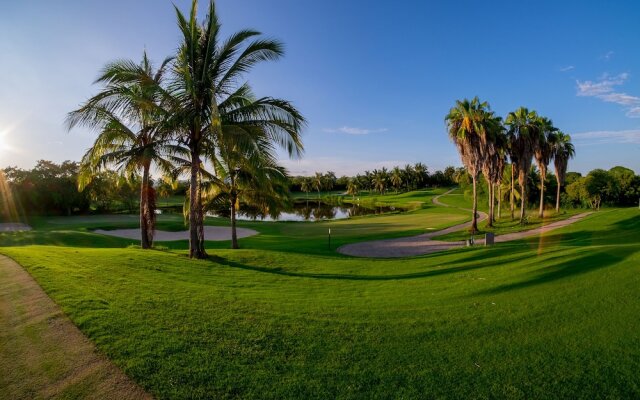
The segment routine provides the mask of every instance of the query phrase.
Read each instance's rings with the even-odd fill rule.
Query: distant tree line
[[[390,169],[385,167],[368,171],[352,176],[342,176],[338,178],[334,172],[330,171],[325,173],[317,172],[312,176],[297,176],[289,178],[289,186],[291,191],[308,193],[313,192],[317,193],[334,190],[344,192],[350,195],[357,195],[360,191],[374,192],[383,194],[391,191],[395,193],[421,189],[430,186],[450,186],[455,185],[454,177],[456,169],[450,166],[441,171],[440,170],[430,173],[428,167],[424,164],[419,162],[412,165],[407,164],[403,167],[396,166]]]
[[[112,171],[104,171],[97,174],[89,185],[78,191],[78,179],[80,172],[80,163],[71,161],[65,161],[60,164],[44,160],[39,160],[33,169],[25,169],[14,167],[8,167],[0,171],[0,180],[6,193],[0,197],[0,205],[3,220],[13,220],[12,211],[17,211],[17,215],[44,215],[48,216],[61,215],[85,214],[91,212],[109,213],[118,212],[131,212],[136,210],[139,202],[139,176],[124,177]]]
[[[640,176],[636,175],[633,170],[619,166],[608,170],[596,169],[583,176],[580,172],[567,172],[560,194],[560,206],[566,208],[597,208],[602,205],[614,207],[637,206],[640,199]],[[541,176],[537,167],[532,166],[526,179],[527,189],[527,203],[539,208],[541,190]],[[498,217],[500,217],[500,211],[504,209],[503,204],[508,204],[510,199],[511,177],[511,165],[506,165],[502,180],[498,187],[497,202],[502,205],[497,207]],[[457,168],[455,176],[456,183],[460,186],[467,197],[472,198],[472,187],[471,178],[464,168]],[[554,201],[557,188],[557,181],[555,177],[547,176],[545,180],[545,185],[544,203],[550,203]],[[478,178],[477,195],[480,201],[488,201],[488,185],[483,175]],[[520,201],[521,194],[516,181],[514,195],[516,201]]]

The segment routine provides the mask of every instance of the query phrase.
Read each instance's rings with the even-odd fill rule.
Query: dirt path
[[[29,225],[21,223],[0,223],[0,232],[11,232],[28,231],[32,229]]]
[[[24,269],[10,258],[0,255],[0,399],[68,398],[99,399],[148,399],[153,398],[135,384],[104,356],[98,353],[95,347],[63,313]]]
[[[431,238],[466,229],[471,225],[471,221],[441,230],[410,237],[369,241],[344,245],[337,249],[339,253],[356,257],[389,258],[416,256],[437,252],[465,246],[465,242],[451,242],[431,240]],[[496,236],[495,242],[505,242],[542,234],[571,224],[590,214],[591,213],[584,213],[570,217],[565,220],[559,221],[537,228],[525,231]],[[439,202],[440,197],[451,193],[455,188],[443,194],[435,197],[431,200],[436,205],[448,207],[452,206]],[[479,222],[487,218],[487,213],[479,212]],[[484,240],[477,240],[476,245],[484,245]],[[462,209],[468,211],[472,210]]]

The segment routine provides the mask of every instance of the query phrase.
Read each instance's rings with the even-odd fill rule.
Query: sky
[[[577,154],[568,169],[585,173],[592,169],[624,165],[640,173],[640,7],[640,1],[564,1],[383,1],[217,0],[217,7],[224,35],[250,27],[285,43],[286,55],[279,61],[260,64],[246,76],[257,95],[290,99],[310,122],[304,132],[305,155],[299,160],[289,160],[283,153],[282,162],[295,176],[330,170],[349,175],[379,167],[424,162],[431,171],[461,165],[457,152],[447,136],[444,117],[457,99],[480,96],[502,117],[522,105],[551,118],[556,126],[573,137]],[[144,49],[156,63],[175,52],[180,40],[173,4],[187,13],[191,1],[129,0],[1,0],[0,5],[0,167],[12,165],[30,169],[37,160],[79,160],[94,138],[96,133],[77,128],[68,133],[64,125],[65,115],[100,89],[92,83],[105,63],[122,58],[140,61]],[[204,17],[205,1],[199,3]]]

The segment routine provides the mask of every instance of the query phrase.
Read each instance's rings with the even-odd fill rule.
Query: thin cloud
[[[640,129],[635,129],[633,130],[607,131],[595,131],[572,134],[571,136],[577,143],[584,144],[640,144]]]
[[[329,133],[343,133],[351,135],[365,135],[373,133],[380,133],[388,131],[388,128],[383,128],[371,129],[354,127],[345,126],[338,128],[327,128],[322,131]]]
[[[339,176],[345,175],[352,176],[367,170],[380,169],[384,167],[389,168],[406,165],[410,161],[404,160],[389,160],[381,161],[355,160],[343,158],[331,157],[312,157],[299,160],[281,159],[279,162],[289,171],[290,175],[299,176],[310,176],[317,172],[333,171]]]
[[[629,77],[629,73],[623,73],[615,76],[611,76],[605,73],[598,81],[582,81],[576,80],[577,90],[577,96],[586,97],[595,97],[606,102],[618,104],[624,106],[626,111],[627,116],[633,118],[640,117],[640,97],[621,92],[616,91],[616,87],[624,84]]]
[[[609,61],[613,56],[615,54],[614,51],[608,51],[608,52],[601,56],[600,58],[606,60],[604,61]]]
[[[567,72],[572,70],[576,68],[572,65],[570,65],[565,67],[560,68],[560,72]]]

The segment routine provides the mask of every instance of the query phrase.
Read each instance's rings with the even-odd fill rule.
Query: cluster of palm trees
[[[556,212],[560,210],[560,189],[564,182],[569,159],[574,156],[575,150],[569,135],[565,134],[553,125],[551,120],[523,107],[509,113],[504,121],[492,111],[488,103],[481,101],[476,97],[471,100],[458,100],[445,117],[449,137],[456,146],[466,170],[471,177],[473,188],[473,215],[471,231],[477,232],[477,181],[481,172],[489,186],[489,205],[488,226],[493,226],[495,219],[495,190],[500,188],[508,158],[511,165],[511,187],[510,200],[511,218],[515,219],[515,209],[514,200],[516,175],[520,189],[520,223],[526,223],[527,180],[533,161],[537,164],[541,177],[539,216],[543,218],[544,206],[544,182],[549,164],[553,159],[557,183]]]
[[[400,191],[416,190],[425,186],[429,177],[428,167],[424,164],[420,162],[413,165],[407,164],[403,168],[396,166],[390,169],[384,167],[370,171],[366,171],[362,174],[358,174],[354,177],[350,178],[347,184],[347,193],[351,195],[356,194],[361,190],[370,191],[374,191],[380,194],[386,193],[389,189],[393,189],[396,193]]]
[[[154,169],[166,176],[189,175],[189,187],[185,208],[190,230],[189,256],[197,258],[206,258],[203,223],[207,204],[226,203],[231,210],[233,238],[232,247],[238,247],[235,232],[235,211],[240,200],[267,208],[283,200],[287,190],[286,171],[277,164],[276,150],[283,147],[292,158],[302,154],[301,132],[306,120],[290,102],[270,97],[257,98],[242,77],[257,63],[280,58],[284,54],[281,42],[263,38],[259,32],[252,30],[241,30],[222,40],[214,2],[210,0],[206,17],[200,22],[197,15],[197,0],[193,0],[189,14],[185,15],[176,7],[177,22],[181,35],[181,42],[176,54],[165,59],[156,70],[145,53],[140,63],[124,60],[108,64],[96,82],[103,86],[102,90],[68,115],[68,127],[83,126],[96,130],[98,137],[82,159],[80,186],[86,185],[99,170],[114,168],[126,175],[141,175],[140,210],[141,246],[146,249],[152,246],[155,221],[154,199],[155,195],[150,179]]]
[[[303,177],[300,182],[300,190],[308,195],[309,191],[316,191],[318,195],[318,200],[320,197],[320,191],[327,191],[331,190],[335,186],[337,179],[336,175],[333,171],[329,171],[324,174],[320,172],[316,172],[313,176],[307,177]]]

